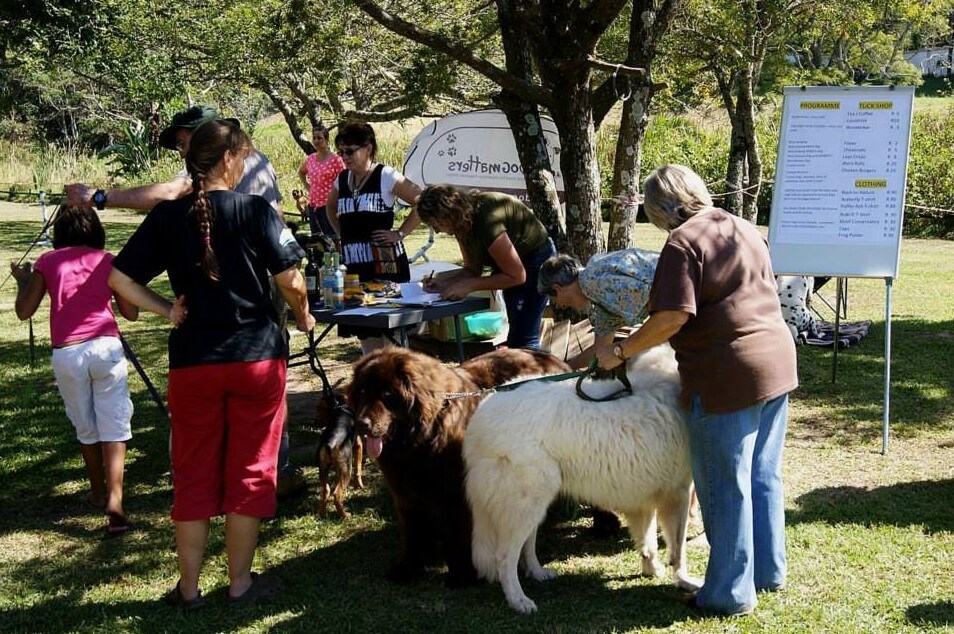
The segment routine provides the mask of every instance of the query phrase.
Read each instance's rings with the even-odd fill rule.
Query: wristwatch
[[[406,234],[399,228],[397,231],[398,234],[401,240],[402,240],[406,238]]]
[[[626,362],[627,358],[624,354],[623,349],[621,344],[617,344],[613,346],[612,352],[615,356],[622,361]]]
[[[103,210],[105,207],[107,199],[106,192],[101,189],[95,191],[93,195],[92,200],[97,210]]]

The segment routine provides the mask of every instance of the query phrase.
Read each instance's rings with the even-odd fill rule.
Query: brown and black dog
[[[326,517],[330,497],[338,513],[343,518],[351,517],[344,506],[344,497],[353,477],[358,488],[363,488],[363,443],[356,431],[354,414],[341,397],[329,388],[319,402],[316,417],[317,421],[326,421],[320,437],[317,453],[317,459],[319,471],[319,500],[317,510],[319,517]],[[330,475],[333,470],[337,477],[333,490],[330,483]]]
[[[353,379],[347,391],[347,400],[355,412],[358,433],[366,435],[365,449],[369,455],[377,459],[396,507],[401,546],[399,558],[386,575],[391,581],[406,582],[418,577],[432,560],[436,544],[441,543],[448,568],[447,584],[452,587],[469,585],[477,579],[471,556],[472,517],[464,493],[463,437],[469,419],[481,400],[481,389],[494,387],[521,376],[538,376],[566,372],[570,369],[563,361],[545,353],[508,349],[491,352],[452,368],[427,355],[401,348],[378,349],[359,359],[354,369]]]

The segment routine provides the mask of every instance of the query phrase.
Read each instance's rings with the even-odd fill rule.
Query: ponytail
[[[196,196],[189,213],[190,218],[203,243],[201,260],[197,263],[209,279],[216,282],[220,280],[220,271],[211,238],[211,231],[215,218],[215,212],[204,188],[204,183],[208,175],[228,151],[244,157],[251,146],[250,138],[241,130],[237,121],[233,119],[214,119],[201,124],[193,133],[186,159],[187,170],[192,177],[193,186]]]
[[[194,189],[198,191],[190,211],[190,215],[194,225],[203,241],[202,256],[198,264],[209,279],[216,282],[220,280],[219,269],[217,259],[211,243],[211,230],[214,219],[214,210],[208,197],[202,187],[200,179],[194,177]]]

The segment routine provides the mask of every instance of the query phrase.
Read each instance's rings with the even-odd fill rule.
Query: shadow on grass
[[[954,480],[949,480],[909,482],[871,489],[847,486],[819,488],[796,498],[797,510],[786,512],[786,524],[825,522],[831,524],[888,525],[901,527],[923,525],[925,532],[930,534],[954,530],[954,515],[949,511],[954,505]]]
[[[28,584],[35,592],[38,577],[50,585],[42,599],[5,610],[5,631],[73,632],[80,623],[95,629],[122,625],[144,632],[232,631],[265,621],[270,631],[315,631],[322,624],[333,631],[421,632],[426,631],[548,631],[571,632],[664,628],[690,615],[678,601],[679,591],[660,580],[633,580],[636,575],[611,577],[597,572],[566,574],[548,583],[523,582],[525,591],[537,602],[541,612],[532,616],[517,615],[506,605],[500,586],[485,584],[461,590],[449,590],[441,583],[440,569],[433,569],[420,583],[398,587],[383,580],[398,545],[394,526],[383,529],[358,531],[267,568],[266,573],[282,578],[286,589],[273,603],[236,610],[226,605],[224,583],[206,593],[210,605],[199,611],[184,614],[161,604],[158,597],[147,601],[90,598],[90,591],[99,584],[115,584],[122,575],[131,578],[144,574],[149,559],[138,560],[136,552],[172,549],[169,527],[138,535],[136,543],[127,539],[103,541],[86,555],[97,567],[84,572],[83,584],[63,584],[76,562],[50,558],[21,567],[9,579],[10,584]],[[297,528],[278,521],[266,524],[263,531],[263,545],[286,539]],[[561,551],[574,550],[573,542],[562,544],[562,537],[554,536],[553,541],[561,541]],[[222,548],[216,538],[209,548]]]
[[[928,627],[945,626],[949,626],[954,625],[954,602],[948,601],[942,601],[940,602],[914,605],[909,607],[906,613],[906,618],[908,622],[916,626]]]
[[[854,347],[839,351],[836,382],[832,383],[833,354],[832,349],[803,346],[798,347],[799,386],[793,397],[794,401],[829,413],[827,418],[795,418],[791,434],[814,438],[830,438],[852,443],[873,441],[880,436],[884,391],[884,321],[873,323],[869,336]],[[949,422],[954,413],[954,321],[938,322],[902,318],[892,321],[891,422],[893,431],[902,435],[914,435],[922,431],[932,432],[952,428]]]

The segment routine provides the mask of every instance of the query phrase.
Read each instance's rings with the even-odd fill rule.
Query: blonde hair
[[[645,211],[652,224],[663,230],[669,231],[679,226],[694,215],[712,208],[713,202],[710,194],[702,178],[690,168],[676,164],[669,164],[654,170],[645,180],[643,186]]]

